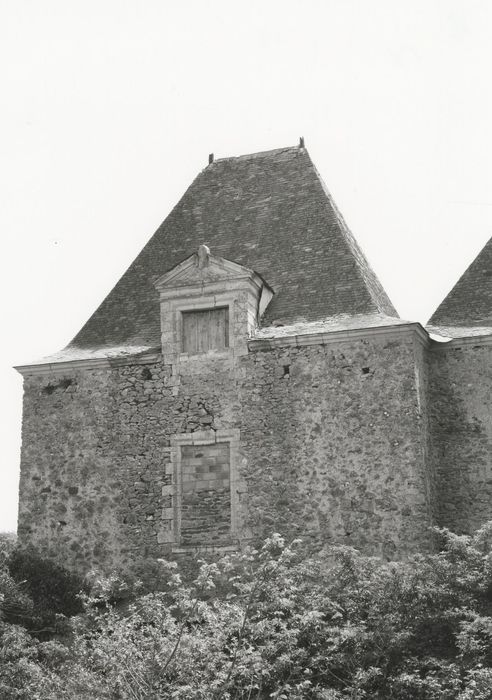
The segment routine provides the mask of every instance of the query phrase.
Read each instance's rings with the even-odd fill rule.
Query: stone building
[[[124,566],[137,559],[179,556],[208,550],[225,551],[275,531],[324,543],[343,542],[389,559],[431,546],[430,524],[444,525],[466,533],[492,517],[492,239],[434,314],[426,331],[420,324],[401,320],[344,222],[301,142],[301,146],[213,161],[200,174],[94,314],[66,349],[41,361],[17,368],[24,376],[24,412],[18,536],[77,568]]]

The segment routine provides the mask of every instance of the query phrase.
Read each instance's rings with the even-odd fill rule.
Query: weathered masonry
[[[197,178],[102,304],[66,349],[39,362],[19,367],[25,386],[19,520],[19,537],[77,568],[127,566],[136,560],[193,555],[209,550],[226,551],[275,531],[306,538],[320,545],[341,541],[390,559],[431,547],[430,524],[442,524],[466,533],[492,516],[492,245],[490,241],[431,319],[428,328],[400,319],[352,236],[302,146],[212,162]]]

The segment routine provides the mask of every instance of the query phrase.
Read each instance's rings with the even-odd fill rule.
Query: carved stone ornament
[[[199,246],[197,253],[197,265],[200,270],[208,266],[209,262],[210,253],[210,249],[205,245],[203,244]]]

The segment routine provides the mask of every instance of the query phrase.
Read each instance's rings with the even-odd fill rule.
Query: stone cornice
[[[430,340],[428,334],[419,323],[403,324],[331,331],[267,338],[249,339],[247,342],[250,352],[259,352],[281,347],[300,347],[304,346],[336,344],[341,342],[372,338],[380,338],[411,337],[427,348],[431,344],[432,350],[444,348],[458,347],[462,344],[492,344],[492,336],[482,336],[459,339],[445,343],[439,343]],[[56,362],[27,364],[13,367],[23,376],[38,375],[64,374],[71,371],[105,369],[121,366],[154,364],[163,358],[160,352],[150,352],[144,354],[113,357],[90,358],[70,360]]]
[[[336,344],[340,342],[371,338],[380,338],[411,337],[426,347],[429,345],[430,339],[424,328],[418,323],[403,324],[331,331],[267,338],[250,339],[247,346],[252,352],[265,351],[280,347],[300,347],[304,346]]]
[[[488,335],[467,336],[454,338],[446,342],[441,342],[431,339],[431,350],[439,352],[442,351],[457,349],[468,346],[483,346],[492,345],[492,334]]]
[[[158,351],[143,355],[130,355],[114,357],[88,358],[45,363],[39,363],[16,366],[14,367],[22,376],[37,375],[42,375],[63,374],[71,371],[84,370],[109,369],[116,366],[153,364],[159,361],[161,355]]]

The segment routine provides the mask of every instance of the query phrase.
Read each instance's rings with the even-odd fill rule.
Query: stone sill
[[[215,359],[221,360],[230,358],[233,354],[232,347],[226,350],[220,351],[213,351],[213,350],[201,353],[178,353],[178,357],[180,362],[203,360],[208,361]]]
[[[191,545],[179,545],[173,544],[172,549],[172,554],[206,553],[210,552],[211,553],[217,552],[222,553],[235,552],[239,550],[239,544],[213,544]]]

